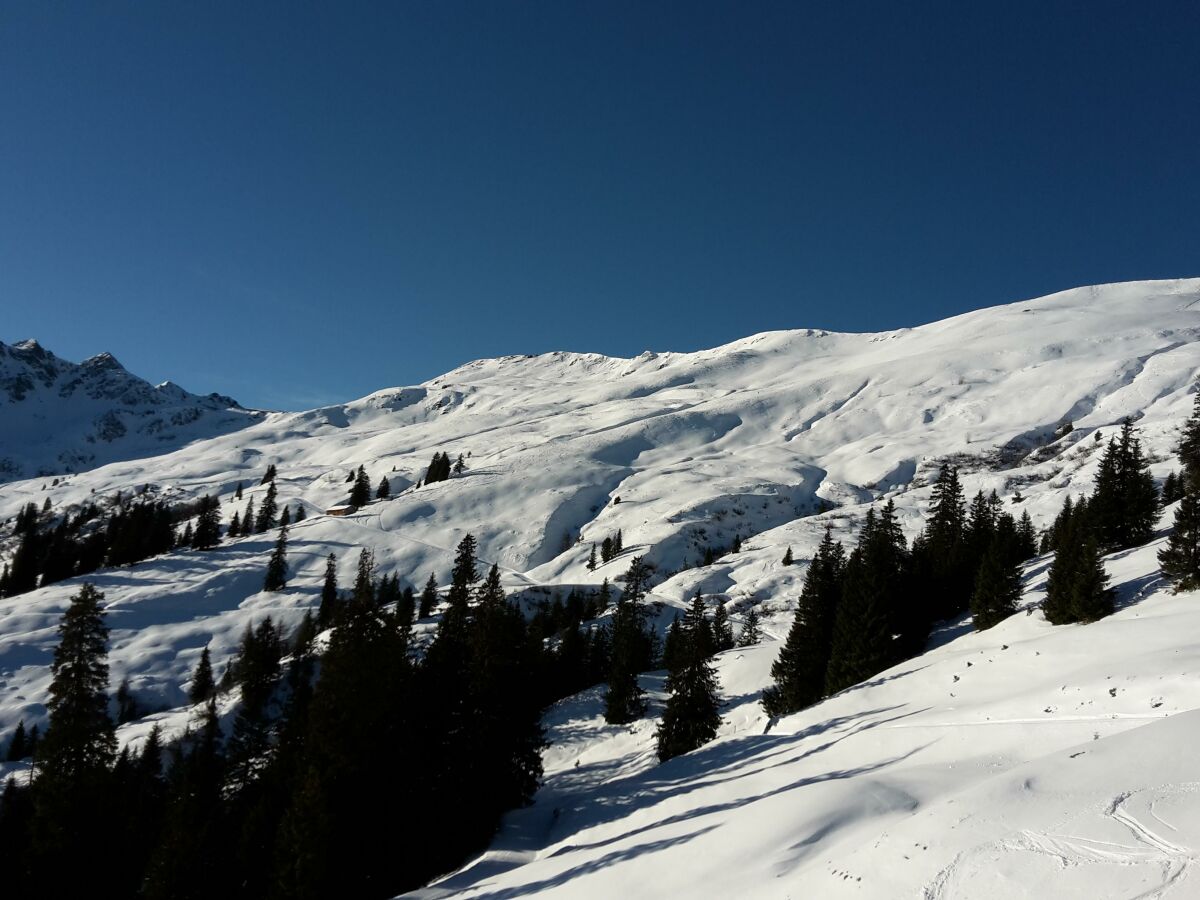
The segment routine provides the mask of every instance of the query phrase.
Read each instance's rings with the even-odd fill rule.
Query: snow
[[[632,359],[565,353],[475,361],[422,385],[384,390],[350,403],[301,413],[275,413],[151,458],[118,460],[64,480],[30,479],[0,485],[0,519],[50,495],[56,508],[146,484],[167,498],[220,493],[225,520],[266,489],[257,483],[268,462],[277,464],[279,501],[303,504],[310,518],[293,527],[287,592],[259,593],[272,536],[237,539],[211,553],[183,552],[94,576],[110,609],[113,685],[126,675],[144,702],[161,705],[168,730],[184,726],[186,682],[203,646],[210,643],[218,672],[247,624],[269,614],[291,623],[317,602],[326,554],[337,553],[343,585],[351,579],[359,546],[373,547],[381,568],[419,589],[431,570],[445,583],[457,541],[469,530],[479,538],[481,562],[499,564],[506,589],[560,591],[618,577],[637,553],[657,565],[662,624],[698,587],[727,605],[736,628],[749,608],[759,609],[767,642],[717,658],[726,704],[721,736],[703,749],[660,765],[652,751],[662,672],[644,678],[654,702],[649,717],[625,729],[603,724],[599,688],[561,702],[547,713],[546,782],[532,807],[510,814],[490,851],[418,896],[523,896],[961,897],[1082,896],[1188,896],[1190,866],[1200,848],[1200,806],[1186,761],[1200,731],[1200,655],[1196,596],[1168,594],[1156,577],[1155,543],[1105,560],[1120,598],[1115,616],[1086,626],[1050,627],[1038,611],[1048,559],[1030,563],[1023,612],[980,635],[965,622],[947,624],[922,655],[795,716],[769,723],[758,704],[812,552],[828,522],[848,542],[869,503],[890,497],[910,538],[921,525],[932,475],[943,458],[959,464],[966,491],[996,489],[1010,510],[1047,525],[1067,495],[1090,491],[1102,444],[1125,415],[1135,416],[1159,478],[1175,467],[1171,454],[1200,364],[1200,279],[1097,286],[979,311],[918,328],[862,336],[815,331],[770,332],[696,354],[646,353]],[[0,603],[0,736],[42,717],[57,618],[77,584],[67,582]],[[360,465],[393,479],[393,498],[340,518],[320,514],[347,499],[346,473]],[[415,489],[431,456],[465,456],[465,475]],[[588,549],[621,529],[626,552],[589,573]],[[744,551],[699,568],[705,546],[727,548],[737,535]],[[123,728],[122,739],[139,740],[150,726],[144,721]],[[560,552],[565,531],[582,541]],[[789,545],[800,565],[781,565]],[[15,449],[0,436],[0,457]]]

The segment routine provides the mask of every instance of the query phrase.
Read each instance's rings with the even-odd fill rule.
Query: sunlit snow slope
[[[628,730],[603,726],[596,691],[551,710],[546,785],[533,808],[512,815],[491,853],[430,891],[513,898],[544,891],[570,896],[1045,897],[1045,878],[1057,878],[1054,896],[1186,896],[1200,825],[1185,754],[1200,736],[1194,597],[1165,595],[1156,579],[1153,546],[1107,561],[1122,598],[1117,616],[1089,626],[1050,628],[1036,609],[1047,559],[1029,569],[1028,611],[981,635],[949,625],[926,655],[768,729],[757,702],[805,571],[779,563],[787,545],[803,561],[829,521],[846,541],[869,502],[891,496],[911,537],[925,512],[929,479],[944,458],[959,464],[967,491],[994,490],[1046,525],[1067,494],[1089,491],[1104,438],[1127,414],[1136,417],[1160,478],[1175,465],[1169,458],[1200,366],[1200,280],[1103,285],[977,312],[918,328],[864,335],[791,330],[757,335],[707,352],[616,358],[566,353],[476,361],[421,386],[386,390],[343,406],[282,415],[149,459],[113,463],[51,485],[46,478],[0,484],[0,519],[49,496],[56,508],[140,485],[179,499],[218,491],[228,519],[239,481],[253,497],[266,464],[276,462],[281,501],[304,504],[311,517],[293,530],[289,591],[258,593],[271,536],[234,540],[212,553],[184,552],[93,577],[109,603],[114,684],[127,673],[144,701],[176,707],[202,646],[211,641],[218,668],[247,623],[269,613],[290,621],[317,600],[323,557],[336,552],[348,581],[358,546],[374,547],[383,569],[419,586],[432,570],[445,582],[456,542],[468,530],[479,538],[481,561],[500,563],[508,589],[557,589],[616,578],[640,552],[657,565],[663,621],[698,587],[728,606],[734,620],[758,606],[771,640],[719,659],[727,705],[722,738],[698,752],[658,767],[652,758],[653,717]],[[0,736],[42,717],[56,621],[76,585],[68,582],[0,603]],[[343,520],[319,514],[347,497],[346,473],[362,463],[373,478],[392,475],[394,496]],[[467,472],[445,483],[413,488],[434,451],[466,456]],[[592,573],[584,567],[590,545],[621,529],[626,553]],[[725,549],[738,535],[744,550],[698,568],[706,547]],[[0,435],[0,457],[14,452],[8,433]]]

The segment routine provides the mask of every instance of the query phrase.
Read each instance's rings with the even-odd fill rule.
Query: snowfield
[[[337,553],[343,586],[350,582],[359,547],[373,547],[381,570],[419,588],[431,571],[446,583],[456,543],[468,531],[479,538],[481,563],[499,563],[506,588],[533,598],[618,578],[637,554],[657,566],[654,591],[663,626],[698,588],[739,621],[753,607],[762,615],[765,643],[717,657],[726,708],[719,740],[660,766],[654,755],[655,703],[646,719],[626,729],[603,724],[599,687],[564,701],[547,711],[546,782],[532,807],[511,813],[489,852],[415,895],[444,896],[952,898],[1200,896],[1200,780],[1191,761],[1200,733],[1200,597],[1167,593],[1157,576],[1156,542],[1105,559],[1119,597],[1116,615],[1091,625],[1051,627],[1040,614],[1048,557],[1028,564],[1023,612],[978,635],[968,621],[945,623],[926,653],[799,714],[769,722],[758,703],[812,553],[827,524],[848,545],[869,504],[891,497],[910,540],[921,527],[932,477],[942,460],[957,464],[967,493],[996,490],[1010,510],[1047,526],[1067,496],[1090,492],[1102,446],[1124,416],[1134,416],[1159,480],[1178,466],[1171,454],[1200,370],[1200,279],[1086,287],[900,331],[857,335],[810,331],[771,332],[696,354],[646,353],[631,359],[564,353],[475,361],[423,385],[385,390],[339,407],[211,421],[211,430],[166,454],[124,459],[71,475],[0,483],[0,522],[49,497],[56,509],[140,487],[174,500],[218,492],[228,522],[239,482],[256,499],[267,463],[277,464],[280,503],[303,504],[310,517],[291,531],[289,587],[282,593],[259,592],[273,534],[230,540],[213,552],[184,551],[91,576],[108,603],[113,687],[126,675],[141,702],[164,711],[121,729],[123,740],[138,741],[159,720],[172,732],[185,726],[187,681],[205,643],[219,672],[246,626],[268,614],[291,624],[317,602],[325,555]],[[42,721],[57,620],[78,583],[66,582],[0,602],[0,741],[19,721]],[[346,474],[361,463],[373,479],[392,477],[393,497],[342,519],[320,514],[347,497]],[[466,472],[448,482],[414,487],[435,451],[465,456]],[[585,567],[590,547],[621,530],[626,552],[592,572]],[[28,439],[19,426],[0,430],[0,457],[19,458]],[[737,537],[743,549],[702,567],[705,548],[725,551]],[[662,673],[651,673],[644,686],[661,698]],[[789,545],[799,565],[781,565]]]

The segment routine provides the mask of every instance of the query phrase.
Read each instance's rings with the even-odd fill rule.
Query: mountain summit
[[[169,382],[156,386],[128,372],[112,353],[103,352],[77,364],[60,358],[31,338],[9,346],[0,341],[0,481],[35,476],[78,472],[109,462],[161,454],[193,440],[221,435],[259,420],[262,414],[243,409],[234,399],[217,394],[196,396]]]

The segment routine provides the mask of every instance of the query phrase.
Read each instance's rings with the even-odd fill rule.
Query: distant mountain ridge
[[[0,342],[0,481],[83,471],[105,463],[162,454],[194,440],[224,434],[262,419],[262,413],[245,409],[232,398],[214,393],[200,397],[169,381],[156,386],[127,371],[111,353],[102,353],[78,363],[64,360],[31,339],[10,345]]]

